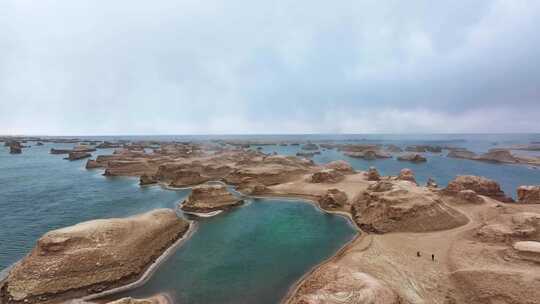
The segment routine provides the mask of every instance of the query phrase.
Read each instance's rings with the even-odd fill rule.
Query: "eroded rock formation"
[[[405,168],[403,169],[401,169],[399,174],[397,177],[398,180],[408,181],[416,184],[416,181],[414,173],[411,169]]]
[[[540,186],[520,186],[517,190],[518,203],[533,204],[540,204]]]
[[[367,173],[367,179],[370,181],[379,181],[380,179],[381,178],[379,173],[375,167],[369,167]]]
[[[450,193],[455,193],[459,192],[463,190],[471,190],[475,192],[480,195],[484,195],[503,202],[512,202],[513,200],[505,195],[505,193],[501,190],[500,185],[496,182],[490,179],[483,177],[468,175],[461,175],[452,180],[444,190],[445,192]]]
[[[408,154],[401,155],[397,157],[397,160],[402,161],[407,161],[415,163],[426,162],[427,160],[425,157],[420,154],[416,153],[406,153]]]
[[[78,160],[91,157],[91,154],[87,152],[80,152],[74,151],[69,153],[67,158],[64,158],[71,161]]]
[[[1,295],[2,303],[60,302],[64,299],[103,291],[136,280],[157,257],[187,231],[189,223],[177,216],[173,209],[159,209],[147,213],[126,218],[95,220],[48,232],[38,240],[35,248],[11,270],[2,289]]]
[[[355,221],[362,230],[374,233],[381,233],[402,231],[417,232],[421,232],[448,229],[460,226],[467,222],[466,217],[460,213],[445,205],[441,200],[438,195],[434,193],[407,181],[388,182],[379,182],[380,186],[377,192],[371,187],[366,191],[354,202],[352,211]]]
[[[332,188],[327,191],[325,195],[320,198],[319,202],[320,206],[324,209],[334,209],[343,207],[347,201],[347,195],[345,192],[341,191],[338,189]]]
[[[313,173],[310,180],[313,183],[336,183],[344,179],[344,174],[339,171],[332,169],[323,169],[323,170]]]
[[[196,213],[207,213],[220,210],[227,210],[240,205],[244,202],[241,198],[235,196],[227,190],[226,186],[219,184],[205,184],[199,186],[193,187],[190,195],[181,205],[181,209],[184,211]]]

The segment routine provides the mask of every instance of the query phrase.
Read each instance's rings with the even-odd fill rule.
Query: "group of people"
[[[421,255],[420,251],[417,251],[417,257],[421,257]],[[433,254],[430,256],[432,257],[432,261],[434,261],[435,257],[435,255]]]

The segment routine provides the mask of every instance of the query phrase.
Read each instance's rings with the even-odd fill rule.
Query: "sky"
[[[235,0],[161,0],[151,1],[129,0],[0,0],[0,134],[67,135],[172,134],[428,133],[540,132],[540,1],[511,0],[401,1],[352,0],[332,1],[313,0],[269,1]]]

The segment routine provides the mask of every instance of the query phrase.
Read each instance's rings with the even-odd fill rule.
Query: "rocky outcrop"
[[[209,181],[209,178],[201,175],[200,173],[196,171],[186,170],[180,170],[175,172],[175,174],[174,178],[170,184],[170,186],[175,187],[183,187],[200,184]]]
[[[79,145],[77,146],[76,146],[72,149],[59,149],[51,148],[50,150],[50,154],[68,154],[74,152],[81,152],[79,153],[88,152],[93,152],[97,150],[95,148],[84,145]]]
[[[74,150],[70,149],[59,149],[51,148],[50,150],[50,154],[68,154]]]
[[[71,298],[99,292],[131,282],[137,279],[149,265],[188,230],[189,222],[177,217],[173,209],[159,209],[147,213],[126,218],[95,220],[56,230],[47,233],[39,239],[34,249],[10,271],[1,292],[1,303],[11,303],[60,302]]]
[[[407,161],[415,163],[426,162],[427,160],[425,157],[420,154],[414,153],[406,153],[408,154],[401,155],[397,157],[397,160],[402,161]]]
[[[367,179],[370,181],[379,181],[380,179],[381,178],[379,173],[375,167],[369,167],[367,173]]]
[[[486,153],[478,155],[473,152],[462,149],[456,149],[458,150],[453,150],[446,156],[450,157],[468,159],[472,160],[489,162],[500,163],[510,163],[521,164],[540,165],[540,158],[532,156],[517,156],[512,154],[510,150],[504,149],[491,149]]]
[[[140,176],[144,174],[150,174],[150,175],[155,173],[155,168],[149,164],[146,160],[142,159],[134,159],[132,160],[111,160],[107,162],[106,169],[104,173],[105,176]]]
[[[438,188],[438,184],[436,182],[433,178],[429,177],[426,183],[426,187],[431,188]]]
[[[229,184],[238,185],[247,178],[251,178],[266,186],[274,185],[291,181],[296,180],[308,172],[307,166],[310,164],[300,164],[296,163],[293,165],[286,165],[274,163],[256,163],[252,164],[247,164],[235,169],[223,179]]]
[[[476,157],[476,160],[504,163],[518,163],[519,159],[513,156],[509,150],[501,149],[492,149],[485,153],[480,155]]]
[[[218,184],[205,184],[193,188],[191,193],[187,199],[181,204],[181,209],[184,211],[196,213],[207,213],[220,210],[227,210],[242,204],[243,200],[231,194],[224,185]]]
[[[469,175],[461,175],[452,180],[444,190],[445,193],[450,194],[454,194],[460,191],[465,190],[472,190],[478,194],[490,197],[497,200],[504,202],[512,202],[513,200],[505,195],[505,193],[501,190],[500,185],[496,182],[490,179],[484,177]]]
[[[303,284],[295,296],[285,303],[292,304],[358,304],[362,303],[377,304],[402,304],[406,303],[401,297],[384,283],[366,273],[352,270],[346,267],[333,266],[316,278],[312,278]]]
[[[95,160],[91,159],[89,159],[86,164],[85,167],[87,169],[91,169],[102,168],[103,166]]]
[[[501,214],[496,217],[492,218],[487,221],[480,227],[476,229],[474,237],[483,242],[490,243],[501,243],[512,244],[517,241],[525,241],[538,240],[540,237],[540,213],[528,212],[520,212],[512,214]]]
[[[91,154],[86,152],[79,152],[75,151],[69,153],[67,158],[64,158],[71,161],[78,160],[91,157]]]
[[[463,225],[467,222],[467,218],[463,215],[444,204],[437,194],[425,188],[417,186],[409,182],[403,181],[393,181],[390,189],[385,191],[374,191],[371,187],[356,199],[351,210],[354,220],[362,230],[374,233],[401,232],[422,232],[449,229]]]
[[[323,169],[323,170],[316,172],[311,175],[310,181],[313,183],[336,183],[344,179],[344,174],[339,171],[332,169]]]
[[[399,174],[397,177],[398,180],[400,180],[412,182],[416,184],[417,183],[415,177],[414,173],[411,169],[405,168],[403,169],[401,169]]]
[[[330,169],[346,174],[354,173],[354,169],[352,167],[347,161],[341,160],[337,160],[326,164],[325,167],[325,168]]]
[[[156,184],[157,182],[157,180],[152,176],[146,174],[142,174],[144,175],[140,176],[139,183],[139,185],[143,186],[145,185]]]
[[[394,185],[391,181],[385,180],[383,180],[369,186],[368,189],[371,192],[384,192],[392,190]]]
[[[378,149],[367,149],[362,151],[358,151],[344,152],[344,155],[355,158],[361,158],[367,160],[372,160],[384,158],[389,158],[393,157],[389,153],[382,151]]]
[[[540,186],[520,186],[517,190],[518,203],[531,204],[540,204]]]
[[[471,190],[462,190],[458,192],[457,191],[456,196],[460,202],[464,202],[476,204],[483,203],[484,201],[475,191]]]
[[[15,141],[14,142],[10,142],[9,145],[10,150],[10,154],[21,154],[22,152],[22,146],[19,142]]]
[[[326,190],[328,191],[319,199],[319,202],[320,206],[324,209],[334,209],[343,207],[347,201],[347,194],[344,192],[333,188],[333,189]]]
[[[260,195],[264,194],[268,192],[268,188],[265,185],[258,182],[254,179],[250,178],[247,178],[239,184],[237,188],[238,191],[244,194],[249,195]]]
[[[470,159],[475,159],[477,155],[474,152],[466,150],[467,149],[452,149],[447,155],[447,157],[453,158]]]
[[[441,146],[429,145],[410,145],[405,148],[406,151],[413,152],[418,152],[422,153],[425,152],[440,153],[442,152],[442,148]]]

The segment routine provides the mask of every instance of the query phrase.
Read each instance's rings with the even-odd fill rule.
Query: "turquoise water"
[[[343,217],[325,214],[318,211],[311,204],[295,201],[256,199],[247,206],[207,219],[200,220],[200,226],[193,236],[170,258],[161,266],[159,271],[142,287],[133,291],[115,296],[117,298],[125,296],[142,297],[148,296],[161,292],[166,292],[178,303],[278,303],[290,286],[312,267],[335,253],[341,246],[354,237],[354,230]]]

